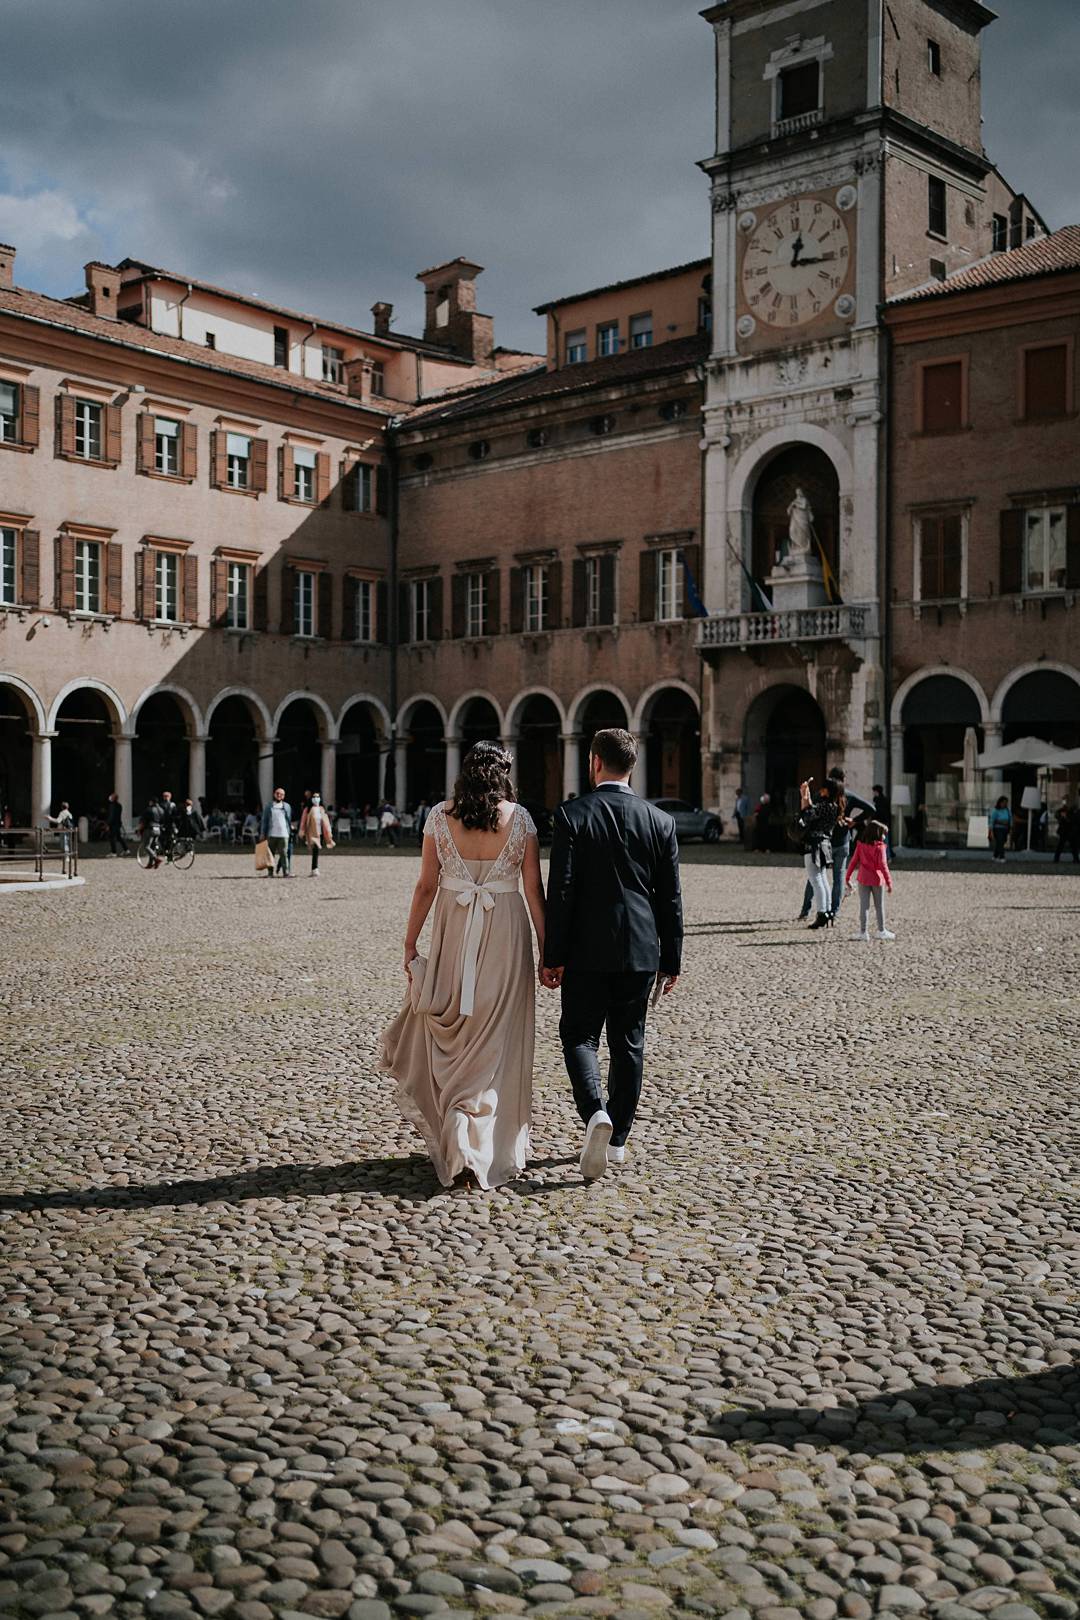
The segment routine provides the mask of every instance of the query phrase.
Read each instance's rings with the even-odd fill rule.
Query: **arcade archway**
[[[9,810],[13,825],[29,826],[33,819],[32,792],[32,731],[34,719],[30,703],[16,686],[0,681],[0,811]]]
[[[99,815],[114,787],[114,732],[119,720],[99,690],[80,686],[66,695],[57,711],[55,724],[57,733],[52,745],[52,789],[54,806],[66,801],[75,817]]]
[[[405,764],[406,776],[404,802],[410,810],[423,801],[430,805],[444,801],[446,785],[446,746],[443,718],[435,704],[427,700],[420,700],[411,708],[405,721]]]
[[[797,805],[799,783],[811,776],[819,784],[826,775],[826,729],[824,715],[814,698],[805,689],[785,684],[768,688],[755,699],[747,711],[744,734],[744,781],[754,802],[768,791],[778,820]]]
[[[178,698],[171,692],[155,692],[144,701],[138,711],[132,748],[132,809],[140,812],[152,796],[160,797],[162,791],[169,790],[177,802],[181,804],[189,791],[189,748],[190,726],[189,717]]]
[[[468,700],[460,711],[459,725],[462,756],[477,742],[483,740],[498,741],[501,733],[499,717],[494,705],[488,699],[477,696]]]
[[[360,813],[373,813],[379,797],[382,730],[381,717],[373,705],[364,701],[356,701],[347,709],[341,720],[336,757],[336,804],[356,809]]]
[[[579,736],[578,781],[573,791],[581,793],[589,790],[589,761],[592,738],[599,729],[628,728],[628,715],[624,704],[620,697],[612,691],[604,689],[591,692],[579,708],[577,722],[574,728]]]
[[[523,803],[553,810],[563,800],[560,748],[561,718],[555,703],[544,694],[534,693],[524,700],[517,711],[515,750],[517,767],[517,791],[519,800]]]
[[[285,707],[278,720],[274,751],[274,787],[284,786],[287,801],[299,812],[305,791],[319,792],[321,783],[321,744],[322,736],[319,711],[314,703],[304,698],[296,698]]]
[[[700,722],[698,707],[688,692],[676,687],[668,687],[656,692],[645,715],[646,761],[646,789],[649,797],[682,799],[696,806],[700,805],[701,787]]]
[[[206,778],[207,800],[209,809],[232,810],[242,813],[259,807],[260,800],[258,773],[259,742],[256,716],[247,700],[240,695],[230,695],[217,704],[210,716],[206,749]]]

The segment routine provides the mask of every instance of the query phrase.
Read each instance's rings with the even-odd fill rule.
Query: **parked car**
[[[724,826],[721,818],[713,813],[702,810],[683,800],[663,798],[650,801],[660,809],[673,816],[680,843],[699,838],[708,843],[719,841]]]

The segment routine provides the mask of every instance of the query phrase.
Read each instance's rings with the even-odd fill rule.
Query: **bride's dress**
[[[449,1186],[462,1171],[471,1170],[485,1189],[503,1184],[524,1168],[529,1144],[535,1013],[534,967],[529,917],[519,883],[528,838],[537,834],[529,812],[515,805],[505,845],[493,861],[464,861],[454,842],[443,805],[430,812],[424,834],[435,839],[441,874],[435,906],[429,959],[414,970],[406,1003],[381,1040],[381,1067],[398,1082],[397,1105],[422,1134],[441,1184]]]

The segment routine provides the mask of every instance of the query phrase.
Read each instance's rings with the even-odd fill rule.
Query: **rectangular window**
[[[629,323],[630,345],[632,349],[640,349],[652,346],[653,336],[652,316],[651,312],[632,316]]]
[[[658,621],[669,621],[681,619],[683,615],[683,584],[681,555],[678,549],[667,549],[657,552],[657,602],[656,617]]]
[[[565,340],[565,346],[566,364],[584,363],[587,359],[587,334],[583,329],[567,334]]]
[[[4,528],[0,530],[0,605],[13,605],[17,602],[16,575],[17,533],[14,529]]]
[[[229,432],[226,441],[227,469],[227,483],[229,487],[240,489],[249,488],[251,441],[249,437]]]
[[[274,366],[288,369],[289,359],[289,334],[287,328],[275,326],[273,330],[274,346]]]
[[[347,476],[351,482],[351,509],[363,513],[371,513],[375,508],[375,469],[369,464],[355,462]]]
[[[155,618],[160,621],[177,622],[179,617],[179,586],[180,560],[177,554],[170,552],[157,552],[155,558]]]
[[[345,358],[343,349],[323,344],[322,349],[322,370],[323,380],[337,384],[345,382]]]
[[[992,252],[997,253],[1007,251],[1009,243],[1009,223],[1006,215],[994,214],[992,220]]]
[[[75,400],[75,454],[79,457],[92,460],[100,460],[102,452],[102,406],[89,401]]]
[[[177,422],[158,417],[155,421],[155,468],[157,472],[169,475],[178,475],[180,470],[179,453],[179,444],[180,428]]]
[[[934,76],[940,77],[942,72],[941,46],[935,39],[928,39],[928,65],[930,73]]]
[[[411,584],[411,640],[415,643],[431,640],[431,580],[417,580]]]
[[[801,118],[818,111],[820,107],[821,69],[816,59],[781,70],[779,77],[778,116],[780,121],[796,118]]]
[[[299,636],[310,637],[315,635],[315,574],[307,570],[298,570],[296,574],[294,606],[294,633]]]
[[[205,346],[209,349],[216,350],[216,336],[212,331],[207,331],[205,335]]]
[[[963,365],[959,360],[925,366],[922,371],[922,431],[928,434],[952,431],[963,428]]]
[[[381,398],[386,396],[385,367],[382,362],[374,362],[371,368],[371,392],[373,397]]]
[[[524,617],[524,629],[530,632],[539,632],[544,630],[548,623],[548,568],[542,564],[533,564],[525,567],[523,571]]]
[[[595,627],[601,623],[601,581],[602,573],[600,556],[588,556],[585,560],[585,622],[587,627]]]
[[[18,437],[19,389],[17,384],[0,381],[0,442],[16,442]]]
[[[249,610],[251,567],[247,564],[230,561],[227,566],[227,597],[226,622],[229,628],[236,630],[248,630],[250,626]]]
[[[357,580],[356,585],[355,622],[354,631],[355,639],[360,642],[373,642],[375,638],[375,610],[376,590],[375,583],[370,580]]]
[[[97,613],[101,612],[101,582],[100,578],[101,548],[100,543],[78,540],[75,546],[75,607],[78,612]]]
[[[1061,417],[1068,413],[1068,373],[1069,349],[1065,343],[1028,349],[1024,353],[1024,388],[1023,415],[1026,420]]]
[[[610,322],[597,326],[597,354],[601,357],[616,355],[619,351],[619,326],[617,322]]]
[[[698,300],[698,330],[707,333],[711,333],[713,324],[712,305],[711,297],[702,295]]]
[[[296,499],[304,502],[313,503],[315,499],[315,478],[316,454],[314,450],[297,446],[294,450],[294,495]]]
[[[470,637],[483,637],[486,631],[488,584],[486,572],[471,572],[467,577],[466,614],[466,635]]]
[[[1024,592],[1034,594],[1064,590],[1067,578],[1067,513],[1064,507],[1028,509],[1024,515]]]
[[[923,517],[920,522],[920,599],[926,601],[959,599],[962,593],[963,518],[959,512],[945,515]]]
[[[947,236],[947,187],[945,181],[935,176],[928,176],[928,230],[931,234],[941,237]]]

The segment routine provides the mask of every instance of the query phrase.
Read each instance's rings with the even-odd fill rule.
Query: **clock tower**
[[[702,166],[710,179],[713,223],[713,333],[704,414],[706,602],[698,643],[706,665],[703,743],[707,803],[730,804],[738,787],[783,798],[802,778],[841,763],[855,788],[885,780],[887,765],[883,637],[886,351],[880,313],[887,298],[953,272],[991,253],[995,221],[1013,197],[981,147],[981,32],[995,15],[976,0],[721,0],[702,14],[713,29],[716,60],[716,151]]]

